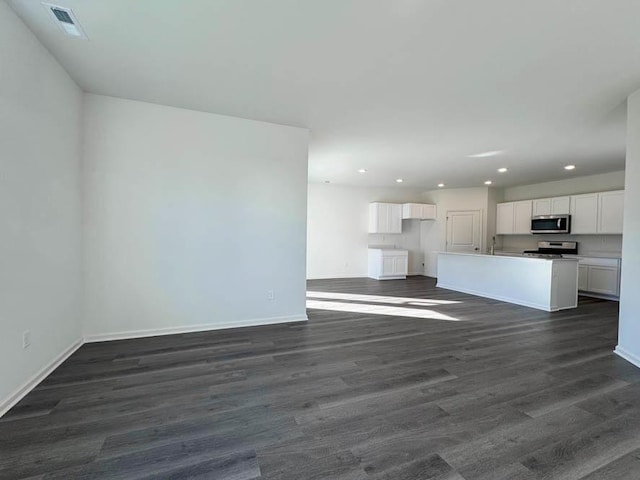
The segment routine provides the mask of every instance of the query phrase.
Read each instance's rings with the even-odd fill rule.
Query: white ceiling
[[[626,95],[640,87],[640,1],[632,0],[204,0],[49,0],[72,8],[90,38],[88,42],[63,36],[38,0],[8,0],[13,7],[85,91],[309,128],[312,132],[309,180],[358,185],[396,185],[395,178],[405,178],[404,186],[432,189],[439,181],[451,186],[476,186],[491,178],[498,187],[624,169]],[[501,156],[479,159],[466,156],[489,150],[505,150]],[[561,168],[569,162],[578,166],[571,174]],[[500,166],[510,167],[507,174],[495,173]],[[366,167],[366,175],[355,172]]]

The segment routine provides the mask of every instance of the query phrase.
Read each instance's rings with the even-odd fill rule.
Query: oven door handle
[[[560,231],[561,228],[561,224],[562,220],[560,217],[557,221],[557,227]]]

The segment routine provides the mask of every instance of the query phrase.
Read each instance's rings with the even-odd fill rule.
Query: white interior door
[[[447,228],[446,251],[457,252],[466,252],[471,253],[480,252],[482,249],[481,211],[449,211],[447,214]]]

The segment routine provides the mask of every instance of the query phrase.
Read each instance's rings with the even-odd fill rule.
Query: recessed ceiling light
[[[567,165],[563,168],[566,170],[573,170],[577,167],[574,165]]]
[[[358,173],[366,173],[367,171],[366,169],[362,168],[358,170]]]
[[[327,184],[332,183],[328,180],[325,180],[324,183]]]
[[[505,167],[501,167],[503,168],[499,168],[498,171],[500,173],[504,173],[508,171],[509,170]]]
[[[470,158],[480,158],[491,157],[499,155],[504,152],[502,151],[489,151],[485,152],[475,154],[469,155],[467,156]]]
[[[445,187],[445,184],[444,183],[440,183],[437,185],[440,189],[441,188]]]
[[[492,181],[490,180],[488,180],[483,183],[486,185],[491,185],[492,183]]]
[[[404,180],[401,178],[397,178],[399,179],[396,179],[397,184],[398,183],[402,183]]]

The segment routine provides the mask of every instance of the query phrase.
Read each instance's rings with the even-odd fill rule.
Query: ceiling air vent
[[[47,10],[52,18],[62,31],[67,35],[75,38],[88,39],[85,33],[71,9],[69,8],[43,3],[43,5]]]

